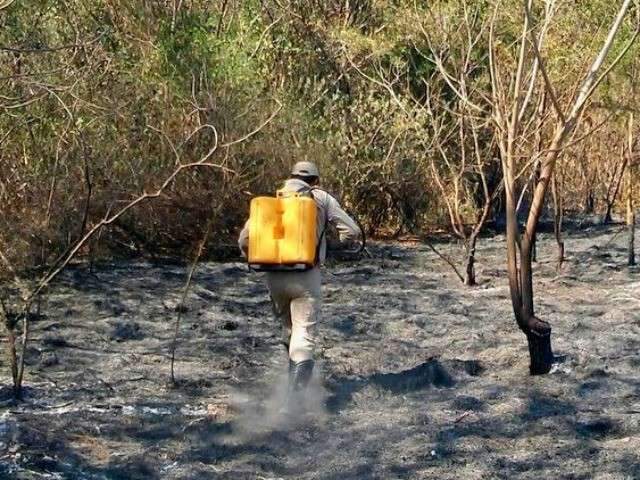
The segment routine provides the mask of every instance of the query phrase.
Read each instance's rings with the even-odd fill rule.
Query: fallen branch
[[[451,267],[461,282],[464,282],[464,277],[460,273],[456,265],[450,258],[438,251],[432,243],[425,239],[424,241],[427,246],[443,260]]]

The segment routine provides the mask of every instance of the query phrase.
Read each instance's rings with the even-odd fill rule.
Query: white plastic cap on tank
[[[296,163],[293,168],[291,174],[294,175],[313,177],[319,177],[319,171],[316,165],[312,162],[305,161],[301,161]]]

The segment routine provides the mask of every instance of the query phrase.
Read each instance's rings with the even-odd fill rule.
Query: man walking
[[[314,343],[313,331],[319,315],[321,304],[321,278],[320,265],[326,257],[326,241],[325,234],[328,224],[335,226],[340,236],[340,241],[354,241],[361,237],[362,233],[356,222],[343,210],[336,199],[326,192],[318,188],[319,178],[319,170],[313,162],[297,162],[293,168],[290,177],[285,183],[282,190],[286,192],[306,192],[314,199],[317,209],[317,232],[318,252],[316,265],[306,271],[275,271],[266,273],[266,282],[270,293],[275,315],[282,325],[283,343],[289,353],[289,386],[287,400],[287,408],[295,407],[294,403],[302,401],[301,395],[311,379],[314,365],[313,355]],[[244,255],[247,256],[249,241],[249,221],[240,234],[238,244]]]

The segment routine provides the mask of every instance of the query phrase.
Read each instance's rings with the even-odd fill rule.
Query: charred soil
[[[24,402],[11,402],[7,364],[0,364],[0,479],[192,479],[196,478],[387,479],[623,479],[640,478],[640,270],[626,268],[626,248],[621,226],[590,228],[566,235],[567,256],[562,272],[555,272],[556,249],[551,234],[540,235],[535,275],[537,315],[552,324],[556,363],[550,375],[529,377],[527,343],[512,317],[504,262],[504,237],[482,238],[477,252],[478,287],[463,287],[431,250],[419,244],[375,244],[373,258],[352,263],[334,262],[325,269],[323,314],[317,330],[319,373],[311,390],[308,415],[290,422],[277,417],[287,361],[280,343],[280,330],[272,318],[268,294],[259,275],[249,273],[242,263],[203,263],[196,271],[182,320],[176,367],[178,386],[169,386],[169,355],[175,317],[186,272],[181,266],[122,263],[102,266],[92,273],[81,267],[68,271],[51,293],[34,328]]]

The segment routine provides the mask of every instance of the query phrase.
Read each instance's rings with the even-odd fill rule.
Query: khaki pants
[[[296,362],[312,359],[314,346],[313,329],[318,318],[321,302],[321,274],[318,267],[304,272],[268,272],[266,279],[273,303],[274,314],[280,321],[282,325],[284,342],[289,345],[289,358]]]

